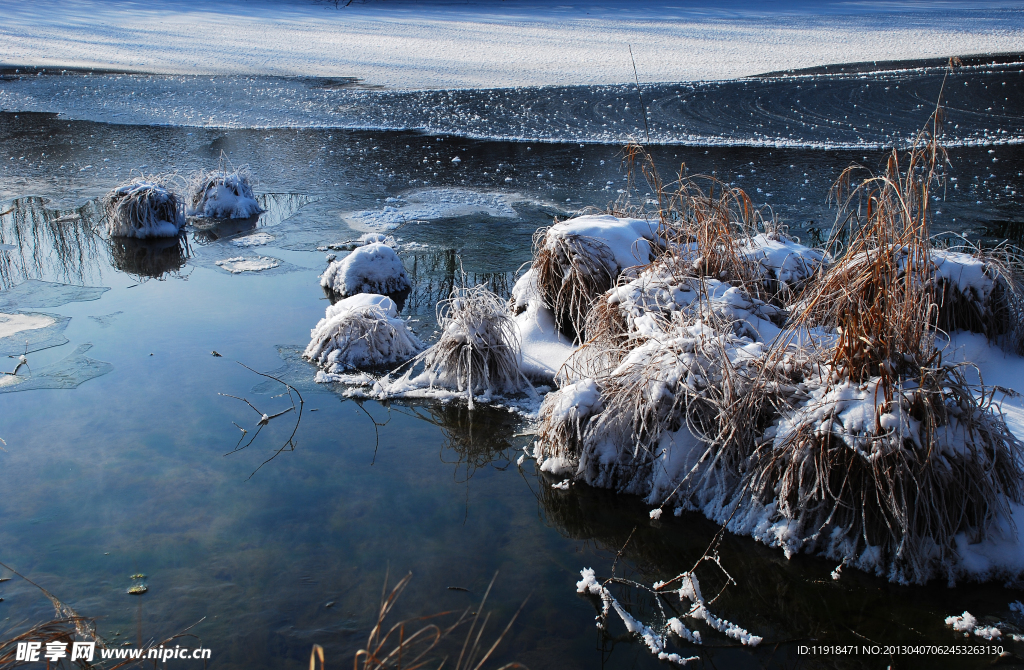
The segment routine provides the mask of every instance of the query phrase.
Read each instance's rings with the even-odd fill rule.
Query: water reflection
[[[587,543],[618,565],[615,574],[648,586],[692,569],[710,548],[719,559],[723,569],[706,560],[696,570],[706,600],[722,592],[711,608],[714,613],[764,638],[764,642],[756,648],[746,648],[718,633],[696,626],[705,640],[702,646],[686,644],[674,648],[685,656],[699,655],[709,665],[772,667],[836,667],[822,658],[817,661],[797,655],[797,645],[826,639],[830,644],[886,644],[967,643],[942,624],[946,615],[964,610],[965,598],[972,598],[971,608],[1009,618],[1007,603],[1019,596],[999,585],[975,585],[952,589],[943,584],[920,587],[902,587],[850,568],[842,572],[839,581],[831,577],[834,564],[814,557],[796,556],[790,559],[747,538],[720,532],[720,528],[697,512],[651,522],[642,500],[578,484],[563,492],[541,484],[537,500],[545,520],[566,537]],[[611,589],[627,610],[647,624],[659,623],[659,610],[649,592],[619,585]],[[618,644],[632,647],[626,654],[645,653],[642,642],[629,635],[616,617],[609,630],[597,631],[603,652],[610,654]],[[666,616],[684,616],[679,597],[671,592],[660,600]],[[876,667],[877,657],[847,660],[850,667]],[[598,568],[599,580],[611,576],[609,567],[603,575]],[[685,623],[692,628],[697,622],[686,618]],[[729,585],[725,570],[736,582]],[[937,658],[934,667],[947,667]],[[598,599],[595,614],[602,608]]]
[[[74,209],[60,209],[47,207],[43,197],[20,197],[0,207],[0,246],[0,274],[0,289],[8,289],[28,279],[54,279],[63,282],[81,284],[92,283],[100,277],[102,241],[96,230],[102,217],[98,201],[91,200]]]
[[[203,245],[211,244],[217,241],[246,234],[255,230],[260,216],[256,215],[242,219],[192,219],[190,222],[193,229],[192,239],[196,244]]]
[[[489,289],[505,300],[509,297],[516,278],[516,272],[465,272],[463,263],[458,250],[454,249],[431,250],[415,250],[403,253],[403,261],[413,285],[412,290],[406,301],[408,314],[433,315],[439,301],[449,298],[455,286],[487,284]]]
[[[454,479],[461,483],[468,482],[478,470],[489,467],[499,470],[507,469],[524,443],[522,435],[517,435],[517,430],[524,424],[522,418],[504,409],[488,406],[480,406],[471,411],[463,403],[424,403],[426,404],[392,408],[396,411],[406,413],[440,428],[444,441],[440,453],[441,462],[454,466]]]
[[[157,238],[143,239],[119,237],[107,240],[107,247],[111,264],[119,270],[134,277],[141,282],[151,278],[161,279],[168,275],[178,275],[192,254],[187,238],[183,235],[170,238]]]
[[[321,197],[298,193],[264,193],[256,196],[256,200],[264,211],[259,217],[259,223],[260,227],[278,225],[295,215],[302,207],[318,201]]]

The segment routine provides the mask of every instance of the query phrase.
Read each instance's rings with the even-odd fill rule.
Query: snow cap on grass
[[[1007,349],[1024,355],[1024,251],[1006,244],[990,249],[964,248],[970,253],[940,249],[931,249],[930,258],[934,271],[932,279],[938,311],[938,327],[944,331],[965,330],[982,333],[992,341],[999,342]]]
[[[190,216],[210,218],[247,218],[263,212],[252,191],[249,172],[244,168],[240,168],[230,173],[220,170],[197,174],[189,181],[189,193],[186,214]]]
[[[609,215],[589,215],[567,220],[535,234],[535,251],[530,280],[546,306],[553,311],[558,330],[576,341],[585,341],[586,318],[595,299],[611,288],[623,268],[650,263],[657,253],[656,237],[657,225],[638,219],[621,218]],[[517,306],[523,297],[517,296]]]
[[[775,283],[768,291],[775,293],[785,288],[796,292],[816,272],[830,262],[830,257],[821,250],[807,247],[778,233],[772,234],[762,233],[741,242],[739,252],[742,259],[754,266],[763,281]]]
[[[176,196],[163,185],[153,181],[136,179],[107,193],[102,200],[106,217],[108,234],[112,237],[132,237],[136,238],[165,237],[173,237],[178,235],[185,224]]]
[[[303,357],[316,363],[328,373],[336,375],[350,369],[391,365],[407,360],[423,349],[422,343],[408,328],[404,320],[397,318],[397,308],[394,302],[385,296],[373,294],[357,294],[328,307],[325,316],[311,331],[311,341],[304,352]]]
[[[395,251],[389,245],[378,243],[373,243],[357,248],[340,261],[333,261],[321,277],[321,286],[340,297],[348,297],[359,293],[394,294],[409,289],[411,284],[401,260]]]

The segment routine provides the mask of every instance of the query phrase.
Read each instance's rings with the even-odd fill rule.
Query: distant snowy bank
[[[776,9],[766,3],[732,2],[707,11],[656,2],[606,3],[558,6],[547,3],[359,3],[340,9],[322,3],[227,0],[202,6],[180,0],[153,3],[92,0],[38,0],[30,2],[0,1],[0,51],[6,64],[54,67],[80,67],[173,74],[254,74],[292,76],[356,77],[370,84],[398,88],[440,88],[631,83],[633,76],[627,45],[631,45],[642,81],[668,82],[728,79],[773,71],[855,61],[888,60],[1016,51],[1024,41],[1024,15],[1019,2],[1003,3],[1001,8],[966,8],[948,4],[916,6],[881,3],[808,3]]]

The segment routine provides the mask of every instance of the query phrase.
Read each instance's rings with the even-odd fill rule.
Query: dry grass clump
[[[654,166],[653,158],[639,145],[632,144],[626,147],[626,164],[631,174],[639,166],[658,202],[657,217],[659,221],[659,235],[668,242],[667,250],[672,264],[681,276],[708,277],[740,284],[752,295],[761,297],[762,290],[757,286],[758,271],[741,253],[741,244],[763,221],[761,213],[754,208],[751,199],[742,189],[731,187],[713,176],[703,175],[687,175],[683,165],[673,182],[665,184]]]
[[[1024,356],[1024,251],[1005,242],[993,248],[978,248],[966,242],[960,246],[947,249],[932,249],[932,261],[936,265],[935,280],[935,299],[938,309],[936,324],[941,331],[965,330],[984,334],[990,341],[998,342],[1008,350]]]
[[[482,285],[453,289],[451,296],[437,305],[437,320],[442,332],[438,342],[420,355],[431,383],[466,392],[471,408],[475,393],[514,392],[522,390],[527,382],[519,368],[520,350],[516,326],[508,311],[505,301]]]
[[[157,180],[149,180],[138,178],[111,191],[104,196],[103,205],[107,223],[108,234],[112,237],[133,237],[137,238],[158,237],[172,237],[178,235],[185,222],[178,200],[175,194]]]
[[[443,612],[397,622],[387,627],[386,621],[412,576],[410,572],[388,593],[386,580],[376,621],[368,637],[366,646],[355,653],[353,664],[354,670],[417,670],[423,668],[442,668],[450,663],[454,670],[480,670],[491,658],[518,616],[520,608],[489,647],[483,641],[483,635],[491,615],[482,613],[495,579],[489,584],[480,604],[474,611],[468,608],[461,612]],[[315,644],[310,661],[311,670],[318,655],[323,668],[324,658],[322,648]],[[513,662],[501,666],[498,670],[525,669],[521,664]],[[454,638],[459,630],[466,630],[466,637],[460,646]]]
[[[838,559],[847,559],[864,569],[888,573],[889,578],[904,583],[924,583],[943,567],[952,580],[958,534],[965,533],[969,542],[980,541],[1000,518],[1009,518],[1008,502],[1023,500],[1021,460],[1024,448],[994,411],[975,396],[957,368],[937,367],[922,371],[912,385],[897,389],[891,403],[881,399],[881,377],[861,386],[844,384],[818,395],[777,425],[778,434],[757,453],[748,483],[750,496],[761,503],[777,501],[777,514],[796,523],[794,537],[803,538],[791,548],[821,551]]]
[[[990,406],[979,401],[956,366],[944,365],[934,343],[941,296],[928,231],[930,189],[945,161],[934,124],[931,133],[923,133],[903,162],[894,149],[883,173],[852,182],[853,168],[844,172],[833,191],[857,223],[846,254],[803,292],[790,335],[822,327],[837,333],[831,341],[813,343],[804,363],[786,368],[791,380],[811,389],[768,433],[751,462],[744,492],[761,508],[777,503],[773,518],[790,520],[790,548],[818,550],[902,582],[924,582],[944,567],[952,578],[957,534],[980,540],[998,518],[1008,517],[1008,502],[1022,500],[1022,446]],[[781,346],[765,365],[778,368],[788,355]]]
[[[577,343],[585,340],[587,316],[595,299],[613,286],[620,269],[610,248],[599,239],[575,234],[560,234],[553,228],[539,229],[534,237],[534,255],[533,268],[536,273],[536,282],[544,302],[554,313],[556,328]]]
[[[74,616],[63,618],[57,618],[50,621],[38,624],[15,636],[0,642],[0,668],[13,668],[25,663],[16,660],[18,644],[28,642],[42,642],[41,653],[45,653],[48,643],[65,643],[70,651],[76,635],[81,627],[94,627],[94,620],[83,617]]]
[[[537,435],[537,442],[541,449],[539,456],[545,458],[557,458],[562,460],[567,467],[571,468],[577,465],[584,449],[585,440],[584,436],[589,420],[604,409],[601,390],[596,381],[592,379],[585,379],[579,382],[565,386],[557,392],[549,393],[545,398],[539,411],[539,425]]]
[[[311,333],[311,340],[302,357],[312,361],[331,373],[338,373],[354,368],[379,367],[404,361],[416,355],[424,347],[418,338],[410,331],[403,320],[391,317],[387,311],[378,305],[366,305],[344,310],[321,320]]]

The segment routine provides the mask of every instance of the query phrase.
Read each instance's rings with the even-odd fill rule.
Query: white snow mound
[[[378,243],[373,243],[357,248],[340,261],[333,261],[321,277],[321,286],[343,297],[347,297],[360,293],[393,294],[412,288],[401,259],[389,245]]]

